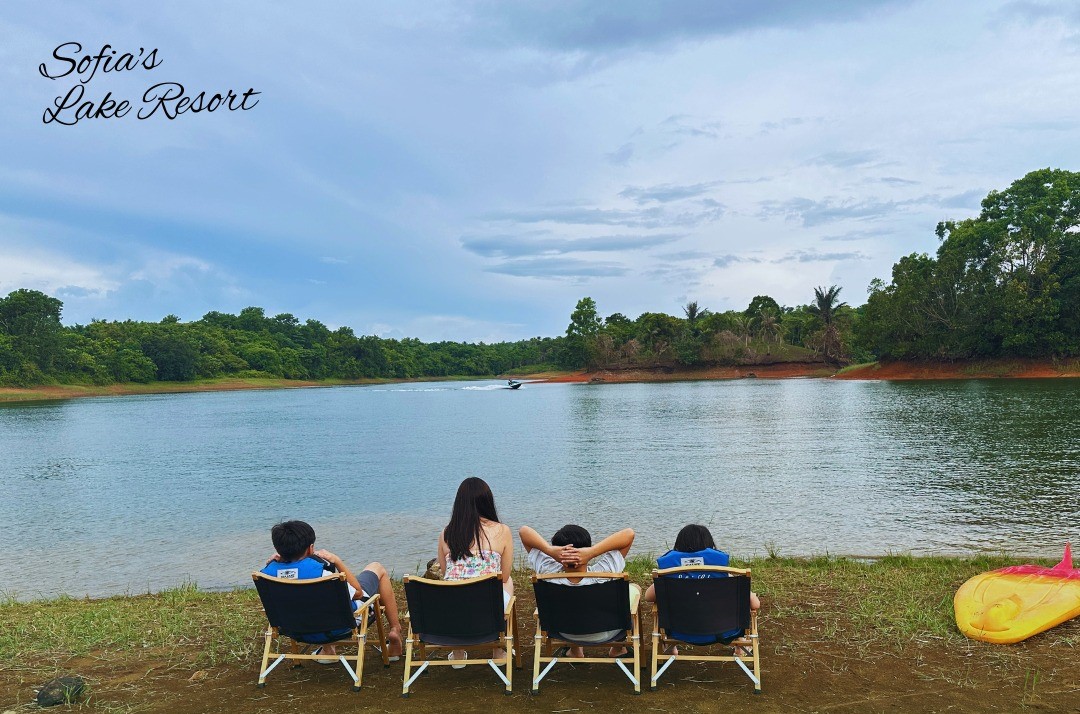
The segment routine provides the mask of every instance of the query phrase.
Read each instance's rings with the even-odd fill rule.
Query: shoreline
[[[769,379],[816,378],[848,380],[922,381],[969,379],[1035,379],[1080,377],[1080,359],[1064,360],[1015,359],[971,360],[948,362],[878,362],[840,367],[818,362],[784,362],[729,366],[713,366],[675,369],[671,368],[640,368],[621,370],[606,369],[591,372],[581,371],[538,380],[542,382],[571,383],[614,383],[659,382],[740,379],[754,378]]]
[[[814,378],[850,380],[921,381],[969,379],[1035,379],[1080,378],[1080,358],[1066,361],[1016,358],[946,362],[877,362],[840,368],[820,362],[781,362],[762,364],[684,368],[664,368],[603,369],[594,371],[548,372],[480,377],[472,376],[425,377],[408,379],[294,380],[279,378],[222,378],[192,382],[127,383],[108,385],[42,385],[31,387],[0,387],[0,404],[63,400],[88,397],[276,389],[290,389],[445,381],[499,381],[512,378],[531,383],[587,383],[594,384],[729,380],[753,378],[772,379]]]

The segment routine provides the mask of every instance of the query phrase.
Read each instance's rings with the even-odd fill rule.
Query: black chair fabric
[[[570,585],[554,583],[547,580],[535,580],[534,587],[541,629],[550,633],[571,633],[576,634],[633,629],[630,611],[629,582],[622,579],[613,579],[605,582],[587,585]]]
[[[279,583],[259,577],[255,579],[255,585],[270,624],[281,632],[295,639],[302,639],[304,635],[335,633],[352,630],[356,625],[347,583],[343,580],[317,580],[292,583]]]
[[[502,583],[497,577],[464,585],[437,585],[411,580],[405,583],[405,592],[413,630],[423,642],[434,645],[461,646],[491,642],[502,638],[506,625]]]
[[[669,636],[673,633],[697,636],[718,635],[737,629],[744,630],[750,628],[750,578],[746,576],[694,578],[666,576],[654,579],[654,588],[659,624]]]

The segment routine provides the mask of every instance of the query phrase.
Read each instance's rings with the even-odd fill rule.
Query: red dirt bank
[[[1039,378],[1080,377],[1080,360],[1065,362],[1013,359],[946,362],[888,362],[854,366],[841,371],[834,367],[820,363],[779,363],[764,365],[721,366],[681,369],[658,368],[654,369],[600,370],[593,372],[578,372],[537,380],[545,382],[574,382],[613,383],[712,380],[716,379],[820,377],[854,380],[927,380],[1005,378]]]

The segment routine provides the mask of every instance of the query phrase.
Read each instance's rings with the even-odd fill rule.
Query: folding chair
[[[750,609],[751,570],[717,566],[687,566],[652,571],[656,605],[652,642],[650,689],[655,691],[660,677],[674,661],[736,662],[753,682],[755,694],[761,694],[760,666],[756,612]],[[751,650],[751,654],[723,656],[692,655],[685,653],[661,655],[662,648],[678,642],[699,646],[718,644]],[[658,670],[658,661],[661,656],[667,659]],[[752,661],[752,671],[747,666],[746,661]],[[733,630],[741,631],[732,638]]]
[[[402,696],[408,698],[411,685],[429,666],[489,665],[504,683],[506,696],[512,693],[511,656],[516,667],[521,668],[521,656],[514,651],[518,625],[515,609],[516,598],[512,596],[504,608],[503,585],[498,575],[493,574],[470,579],[446,581],[405,575],[403,579],[408,608],[404,618],[409,623],[406,648]],[[430,658],[430,650],[466,650],[466,659],[436,660]],[[506,650],[503,658],[471,658],[470,651],[486,649],[490,653],[495,646]],[[414,646],[418,657],[423,662],[414,673]],[[505,674],[499,670],[500,665],[505,667]]]
[[[390,666],[382,620],[383,608],[377,593],[361,603],[354,612],[345,575],[341,573],[308,580],[284,579],[256,572],[252,576],[269,623],[265,636],[265,644],[258,682],[260,688],[264,687],[267,676],[285,659],[301,661],[328,658],[323,654],[300,653],[298,645],[356,645],[356,656],[348,658],[340,653],[337,658],[353,680],[353,691],[359,691],[362,685],[364,654],[368,627],[374,619],[378,634],[376,649],[380,652],[385,668]],[[291,639],[290,652],[282,652],[282,637]],[[278,644],[276,651],[272,651],[275,638]],[[276,659],[268,666],[271,657]],[[350,666],[349,659],[355,664]]]
[[[547,582],[552,579],[567,578],[567,573],[532,575],[537,607],[535,614],[537,621],[534,643],[533,679],[531,693],[538,694],[540,683],[557,662],[576,663],[615,663],[633,683],[635,694],[640,694],[640,627],[637,602],[631,611],[628,573],[588,572],[585,577],[604,579],[608,581],[587,585],[570,585]],[[624,646],[633,652],[633,670],[628,669],[621,657],[554,657],[553,647],[560,644],[576,647]],[[613,636],[601,642],[572,639],[574,633],[608,632],[617,631]],[[541,673],[540,667],[543,663],[548,664]]]

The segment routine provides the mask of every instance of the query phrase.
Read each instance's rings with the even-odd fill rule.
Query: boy
[[[296,520],[275,524],[271,532],[275,553],[261,572],[275,577],[293,579],[312,579],[333,574],[329,567],[345,574],[353,604],[354,612],[358,607],[357,600],[365,600],[378,592],[389,626],[388,638],[389,642],[388,653],[391,661],[396,661],[402,652],[401,627],[398,617],[396,602],[388,573],[380,563],[374,562],[367,565],[358,577],[351,572],[340,557],[326,550],[315,550],[315,532],[308,523]],[[331,656],[337,655],[333,645],[325,645],[316,651]],[[315,660],[326,664],[335,663],[336,659]]]
[[[569,524],[560,529],[553,536],[550,544],[533,529],[527,526],[522,527],[519,532],[520,539],[527,552],[527,561],[537,574],[567,572],[569,577],[550,580],[556,584],[575,586],[595,584],[606,580],[586,577],[586,572],[623,572],[625,565],[625,558],[636,536],[632,529],[626,528],[605,538],[594,546],[588,531],[581,526]],[[617,635],[618,631],[568,635],[569,639],[602,643]],[[630,583],[631,610],[639,599],[641,594],[640,586]],[[574,647],[569,652],[569,657],[584,657],[582,647]],[[613,647],[609,652],[609,656],[620,656],[627,652],[624,646],[617,650]]]

